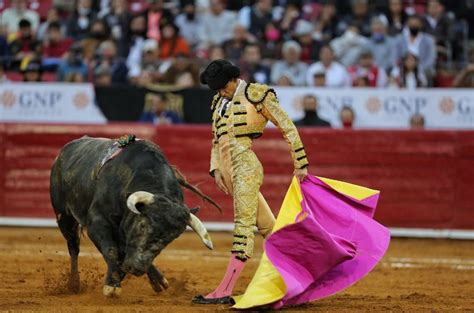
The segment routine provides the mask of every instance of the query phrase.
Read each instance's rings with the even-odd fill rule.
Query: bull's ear
[[[201,207],[194,207],[196,208],[192,208],[190,209],[190,213],[191,213],[195,215],[197,214],[200,208]]]

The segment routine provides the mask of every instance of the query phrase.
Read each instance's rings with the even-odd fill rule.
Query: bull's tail
[[[177,167],[173,166],[172,167],[173,169],[176,177],[181,186],[182,186],[188,189],[203,199],[210,203],[214,206],[222,213],[222,208],[211,198],[203,193],[200,189],[193,185],[188,182],[184,176],[178,169]]]

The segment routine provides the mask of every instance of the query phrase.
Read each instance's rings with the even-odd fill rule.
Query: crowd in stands
[[[50,6],[41,14],[34,4],[39,5],[38,0],[10,0],[0,15],[0,81],[13,80],[35,81],[92,82],[99,87],[114,84],[132,84],[140,86],[150,84],[184,87],[199,87],[199,72],[212,59],[227,58],[241,67],[242,78],[248,81],[282,86],[377,87],[413,88],[437,86],[474,87],[474,73],[471,47],[473,39],[474,1],[412,0],[215,0],[57,0],[39,1]],[[452,75],[458,69],[459,76]]]

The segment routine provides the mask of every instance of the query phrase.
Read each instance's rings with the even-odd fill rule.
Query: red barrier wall
[[[464,229],[474,229],[474,131],[385,131],[363,130],[355,131],[302,129],[300,132],[311,163],[310,172],[315,175],[342,180],[381,190],[381,196],[376,218],[387,226]],[[31,217],[53,217],[48,194],[50,167],[59,150],[66,142],[85,135],[115,138],[125,133],[134,133],[140,138],[154,140],[161,146],[170,162],[178,166],[191,182],[199,184],[200,188],[223,205],[226,214],[222,215],[206,204],[201,210],[200,216],[206,221],[232,221],[232,200],[219,192],[208,172],[211,136],[209,127],[201,126],[154,127],[140,124],[114,124],[103,126],[73,125],[0,124],[0,216]],[[292,164],[286,143],[276,129],[267,129],[264,136],[256,141],[254,147],[265,168],[265,179],[262,191],[276,213],[291,179]],[[200,200],[187,193],[188,206],[202,205]]]

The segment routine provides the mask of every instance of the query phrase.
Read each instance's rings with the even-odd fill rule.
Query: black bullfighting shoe
[[[233,305],[236,303],[235,302],[231,296],[229,296],[218,298],[205,298],[205,297],[201,295],[197,295],[199,296],[195,296],[192,300],[192,303],[197,304],[226,304]]]

